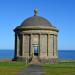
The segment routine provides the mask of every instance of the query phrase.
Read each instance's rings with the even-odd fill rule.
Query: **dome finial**
[[[34,10],[34,16],[37,16],[38,12],[38,9],[36,7]]]

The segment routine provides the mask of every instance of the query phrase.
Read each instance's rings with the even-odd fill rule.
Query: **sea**
[[[61,60],[75,60],[75,50],[58,50],[58,59]],[[9,50],[5,49],[7,50],[0,50],[0,59],[10,59],[14,58],[14,50]]]

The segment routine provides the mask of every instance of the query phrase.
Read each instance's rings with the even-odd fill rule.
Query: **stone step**
[[[39,60],[37,56],[34,56],[32,59],[31,64],[40,64]]]

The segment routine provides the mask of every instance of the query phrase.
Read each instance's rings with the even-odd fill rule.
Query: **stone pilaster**
[[[29,34],[27,35],[28,34],[23,35],[23,38],[22,36],[23,40],[22,45],[23,43],[22,47],[23,55],[21,56],[25,57],[29,57],[29,36],[30,38]]]
[[[17,34],[15,32],[15,49],[14,58],[18,57],[17,56]]]
[[[40,33],[39,35],[38,43],[39,47],[39,57],[40,55]]]
[[[49,46],[49,42],[50,38],[49,37],[49,33],[47,36],[47,55],[48,57]]]
[[[54,35],[54,55],[56,59],[57,57],[57,37],[58,36]]]
[[[43,34],[45,35],[40,35],[40,57],[43,58],[47,58],[47,34]]]
[[[49,58],[49,54],[50,46],[50,34],[48,34],[47,39],[47,55]]]
[[[48,56],[49,58],[53,58],[53,35],[48,35]]]
[[[19,48],[20,44],[20,41],[18,33],[16,36],[17,40],[16,38],[17,45],[16,43],[17,47],[16,46],[17,51],[17,56],[19,56],[19,52],[20,48],[19,50],[20,46]]]
[[[22,34],[22,55],[24,58],[24,48],[25,50],[24,45],[24,34]]]
[[[29,33],[29,56],[31,56],[31,35]]]
[[[39,36],[39,57],[41,57],[41,49],[42,51],[41,46],[41,33]]]
[[[59,35],[56,35],[56,55],[58,59],[58,45],[57,36]]]
[[[30,34],[30,53],[31,57],[33,55],[32,52],[33,54],[32,49],[32,34]]]

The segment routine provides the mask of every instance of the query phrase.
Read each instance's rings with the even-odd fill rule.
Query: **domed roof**
[[[46,19],[37,15],[38,13],[37,9],[35,9],[34,12],[34,16],[28,18],[24,20],[21,24],[21,25],[16,27],[15,30],[29,30],[27,29],[31,30],[32,28],[32,30],[36,29],[40,29],[38,30],[43,29],[48,29],[58,31],[56,27],[52,26],[52,24]]]
[[[46,19],[42,17],[38,16],[35,16],[31,17],[23,21],[24,22],[20,25],[23,26],[51,26],[52,28],[52,24]]]
[[[20,25],[23,26],[52,26],[52,24],[46,19],[42,17],[38,16],[38,10],[36,8],[34,11],[34,16],[31,17],[23,21],[24,22]]]

